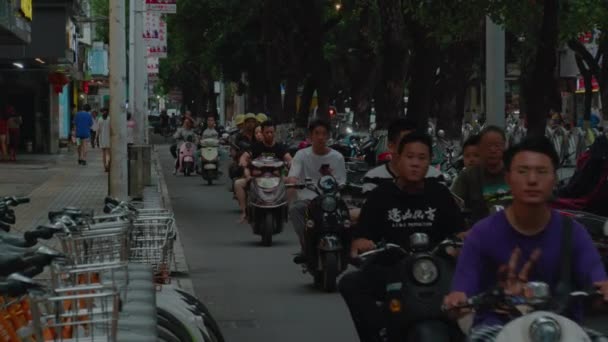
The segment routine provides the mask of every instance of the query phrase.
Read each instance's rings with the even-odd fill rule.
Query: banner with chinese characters
[[[154,74],[158,74],[159,72],[159,58],[153,57],[148,57],[147,60],[147,72],[149,75]]]
[[[166,13],[173,14],[177,12],[177,6],[176,4],[177,0],[145,0],[145,7],[147,11],[162,13]]]
[[[165,20],[160,13],[146,13],[144,21],[143,39],[145,40],[148,51],[147,57],[167,58],[167,47],[166,24]]]

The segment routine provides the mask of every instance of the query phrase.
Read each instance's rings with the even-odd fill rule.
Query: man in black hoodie
[[[398,150],[398,177],[395,181],[383,184],[370,192],[363,208],[358,226],[354,233],[354,240],[351,247],[352,256],[374,249],[376,244],[381,241],[397,244],[406,248],[409,244],[409,238],[412,233],[425,233],[429,236],[431,244],[435,244],[464,230],[465,226],[460,210],[450,192],[446,187],[434,180],[424,180],[431,161],[432,140],[426,133],[414,132],[402,138]],[[382,310],[376,306],[376,301],[384,299],[388,270],[378,265],[371,265],[347,274],[340,280],[339,289],[350,311],[361,342],[381,341],[380,332],[384,324]]]

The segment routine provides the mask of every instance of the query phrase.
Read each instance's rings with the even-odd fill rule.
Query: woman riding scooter
[[[184,120],[182,127],[178,128],[176,132],[173,137],[177,141],[170,148],[171,153],[176,160],[175,164],[174,175],[177,174],[179,167],[179,160],[177,152],[182,143],[188,140],[188,137],[192,137],[193,141],[197,142],[196,141],[196,134],[193,129],[194,125],[193,121],[189,118],[187,116]]]

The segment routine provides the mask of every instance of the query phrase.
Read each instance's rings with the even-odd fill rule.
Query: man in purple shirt
[[[546,282],[554,291],[560,281],[562,267],[560,263],[562,253],[561,246],[564,217],[550,208],[548,203],[557,180],[556,171],[559,159],[550,141],[546,138],[527,138],[505,154],[506,181],[512,190],[513,202],[507,209],[490,216],[478,222],[472,229],[466,239],[459,258],[452,285],[452,292],[445,299],[446,306],[450,307],[465,302],[467,298],[484,292],[496,286],[502,286],[509,294],[520,295],[527,280]],[[583,226],[578,223],[572,222],[571,250],[572,286],[578,289],[583,289],[594,285],[603,294],[604,300],[608,301],[608,279],[600,257],[589,235]],[[507,322],[507,318],[497,313],[476,311],[470,341],[492,341]],[[598,333],[588,330],[589,336],[595,341],[602,337]],[[508,278],[509,282],[499,282],[498,278]],[[512,293],[513,289],[517,289],[517,293]]]

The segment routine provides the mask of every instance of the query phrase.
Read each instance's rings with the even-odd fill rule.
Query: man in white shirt
[[[390,124],[388,131],[388,140],[387,147],[392,157],[388,163],[379,166],[367,172],[363,179],[363,193],[367,193],[375,188],[383,182],[392,181],[397,177],[398,173],[397,169],[398,159],[396,156],[398,156],[397,149],[402,138],[406,135],[416,130],[416,123],[410,120],[404,119],[397,119]],[[442,175],[440,171],[433,167],[429,167],[426,178],[436,178]]]
[[[207,128],[203,131],[202,135],[202,139],[218,139],[219,134],[218,133],[216,129],[216,122],[215,115],[210,113],[207,117],[206,120],[207,124]]]
[[[306,178],[310,178],[315,182],[323,176],[329,174],[333,175],[339,184],[345,184],[346,180],[346,173],[344,157],[338,152],[328,147],[327,143],[330,133],[330,126],[327,122],[320,120],[315,120],[309,126],[309,133],[312,144],[310,147],[299,150],[293,158],[287,182],[289,184],[304,183]],[[304,241],[305,219],[306,209],[311,199],[315,198],[317,194],[311,190],[305,189],[297,191],[297,199],[290,204],[290,219],[299,238],[302,251],[304,251]],[[297,262],[302,262],[302,254],[293,260]]]

